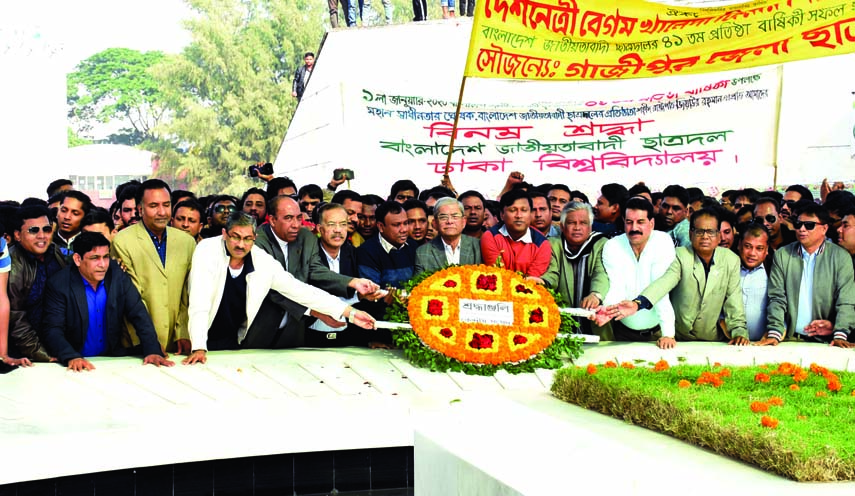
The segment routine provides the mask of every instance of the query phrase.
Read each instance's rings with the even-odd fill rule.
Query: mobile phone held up
[[[334,180],[353,180],[355,176],[353,170],[349,169],[340,168],[334,170]]]
[[[265,163],[259,162],[248,167],[248,173],[249,177],[259,177],[259,174],[268,175],[272,175],[274,171],[272,163]]]

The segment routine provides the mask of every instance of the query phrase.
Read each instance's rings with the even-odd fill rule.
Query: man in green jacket
[[[561,237],[549,238],[552,254],[550,265],[543,278],[547,286],[558,291],[567,301],[571,307],[583,308],[594,310],[602,304],[603,297],[609,291],[609,280],[602,262],[602,251],[607,239],[602,233],[592,232],[592,227],[594,216],[591,206],[586,203],[571,201],[566,204],[560,215]],[[613,334],[609,323],[600,328],[587,319],[579,319],[582,332],[586,334],[595,334],[604,340],[614,340]]]
[[[765,345],[776,345],[784,339],[791,340],[828,343],[832,346],[848,348],[855,346],[848,342],[848,337],[855,324],[855,275],[850,255],[846,250],[827,241],[826,235],[831,219],[824,206],[810,204],[800,210],[798,217],[793,223],[798,242],[782,247],[776,251],[769,277],[768,288],[767,333],[758,344]]]
[[[684,341],[722,341],[726,339],[724,332],[718,326],[719,317],[724,313],[724,320],[731,337],[729,345],[749,345],[740,281],[740,258],[731,251],[718,246],[720,241],[720,218],[717,212],[711,209],[701,209],[692,214],[690,225],[691,246],[676,248],[676,257],[665,274],[642,291],[640,299],[619,304],[624,317],[632,315],[641,304],[654,304],[670,293],[670,298],[676,318],[675,327],[676,339]]]

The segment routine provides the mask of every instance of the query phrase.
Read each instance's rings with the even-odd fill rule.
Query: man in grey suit
[[[419,247],[416,253],[415,270],[416,274],[426,271],[434,271],[449,265],[475,265],[483,263],[478,239],[462,235],[465,224],[463,203],[453,198],[442,198],[434,205],[434,227],[439,235],[430,242]]]
[[[268,207],[270,224],[264,224],[257,229],[255,245],[274,257],[282,266],[298,280],[312,285],[332,294],[345,294],[351,288],[362,294],[373,294],[379,287],[369,280],[342,275],[332,271],[320,261],[317,237],[301,225],[302,212],[296,200],[286,196],[277,196],[270,200]],[[326,316],[312,312],[307,313],[307,308],[271,290],[265,299],[242,344],[243,348],[282,348],[303,346],[304,342],[304,327],[301,320],[304,315],[310,315],[333,327],[343,325]]]

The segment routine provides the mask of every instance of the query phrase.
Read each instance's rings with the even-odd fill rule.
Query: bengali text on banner
[[[480,0],[476,11],[465,73],[468,77],[553,80],[609,80],[724,71],[855,52],[855,1],[823,0],[764,0],[736,5],[705,8],[676,7],[635,0]]]

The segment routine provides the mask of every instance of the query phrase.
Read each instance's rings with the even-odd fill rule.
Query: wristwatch
[[[594,296],[598,299],[600,304],[604,303],[603,302],[603,298],[601,294],[597,292],[593,291],[590,294]]]

